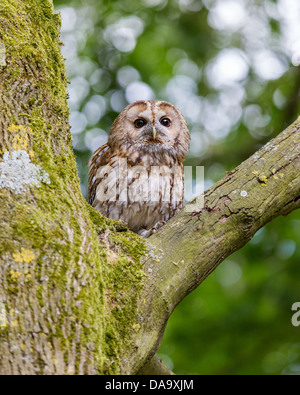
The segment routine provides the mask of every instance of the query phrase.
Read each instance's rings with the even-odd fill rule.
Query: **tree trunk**
[[[168,318],[176,305],[210,273],[223,259],[246,243],[258,229],[278,215],[286,214],[300,206],[299,160],[300,140],[299,125],[296,123],[205,193],[205,207],[188,206],[146,242],[121,224],[103,217],[86,203],[81,194],[69,130],[65,72],[59,41],[60,18],[54,13],[52,0],[2,0],[0,7],[0,109],[0,200],[0,374],[93,374],[136,373],[154,354],[158,347]]]
[[[0,148],[3,156],[1,164],[0,252],[1,256],[0,275],[1,282],[0,295],[1,326],[0,331],[0,374],[69,373],[89,373],[101,371],[103,358],[103,279],[99,243],[80,190],[69,130],[65,71],[59,42],[60,18],[54,14],[52,1],[22,0],[2,0],[0,7],[0,39],[5,46],[6,66],[0,67],[0,85],[1,89],[0,106]]]

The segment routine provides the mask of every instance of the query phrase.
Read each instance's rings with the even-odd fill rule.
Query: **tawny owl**
[[[137,101],[124,109],[115,120],[110,130],[107,143],[96,150],[90,162],[88,197],[89,203],[105,216],[125,222],[132,231],[136,232],[146,238],[153,233],[183,207],[184,201],[184,182],[183,161],[189,148],[190,136],[186,122],[177,108],[168,102],[160,101]]]

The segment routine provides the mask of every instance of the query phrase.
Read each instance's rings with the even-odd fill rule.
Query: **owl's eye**
[[[161,119],[160,120],[161,125],[166,126],[164,127],[169,127],[171,124],[171,120],[169,118],[165,117],[164,117]]]
[[[134,126],[137,128],[142,128],[146,123],[146,121],[144,119],[140,118],[138,120],[137,118],[134,122]]]

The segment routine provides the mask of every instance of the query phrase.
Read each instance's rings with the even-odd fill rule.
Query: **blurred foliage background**
[[[297,118],[300,106],[300,3],[294,0],[115,0],[54,0],[56,10],[61,12],[63,49],[70,84],[69,89],[70,121],[82,190],[86,197],[88,168],[87,163],[94,150],[107,141],[107,134],[115,117],[127,104],[139,99],[152,99],[167,100],[178,106],[188,122],[191,134],[191,149],[185,165],[205,165],[205,188],[211,185],[248,157]],[[300,300],[300,210],[286,217],[277,219],[259,231],[249,244],[228,259],[176,308],[168,324],[159,354],[177,374],[300,374],[300,328],[292,325],[292,304]]]

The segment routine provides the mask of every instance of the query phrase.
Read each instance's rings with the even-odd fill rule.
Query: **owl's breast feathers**
[[[128,224],[129,228],[138,233],[150,230],[159,224],[163,224],[175,214],[183,206],[184,198],[184,184],[183,165],[174,156],[167,152],[156,154],[155,149],[150,152],[137,149],[119,150],[115,152],[106,143],[96,151],[90,161],[88,199],[89,203],[102,214],[110,218],[123,221]]]

